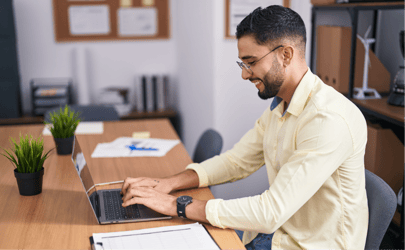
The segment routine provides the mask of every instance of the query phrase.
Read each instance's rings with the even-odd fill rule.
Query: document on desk
[[[99,143],[96,147],[92,154],[91,158],[129,157],[161,157],[165,155],[175,146],[181,142],[178,140],[157,139],[151,138],[144,139],[140,138],[126,137],[120,137],[112,142],[106,143]]]
[[[199,249],[220,249],[203,225],[197,223],[184,225],[170,226],[121,232],[105,233],[95,233],[90,241],[93,245],[93,249],[100,250],[105,249],[173,249],[178,250],[182,249],[186,250]]]
[[[76,135],[83,134],[81,135],[98,134],[103,134],[103,128],[104,130],[103,122],[80,122],[77,127],[75,133]],[[43,135],[45,136],[47,135],[51,135],[51,133],[48,127],[53,125],[45,125],[45,127],[43,131]]]

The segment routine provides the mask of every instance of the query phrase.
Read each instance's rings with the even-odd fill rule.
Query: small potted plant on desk
[[[73,111],[66,105],[64,109],[61,108],[57,111],[50,113],[50,123],[46,121],[44,123],[48,126],[53,137],[55,142],[58,155],[67,155],[72,153],[72,149],[73,145],[75,131],[80,121],[79,117],[79,113]]]
[[[10,138],[10,142],[14,147],[10,152],[4,148],[5,154],[2,153],[2,155],[8,158],[15,166],[14,173],[17,180],[20,195],[29,196],[38,194],[42,192],[42,186],[44,171],[43,165],[49,154],[52,149],[43,155],[44,148],[43,145],[43,139],[38,138],[37,140],[33,139],[32,136],[28,136],[24,137],[20,135],[20,140],[18,144],[13,138]]]

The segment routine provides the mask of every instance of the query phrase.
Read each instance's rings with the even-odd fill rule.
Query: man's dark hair
[[[240,22],[237,27],[236,37],[239,39],[244,36],[251,34],[259,45],[267,45],[272,42],[282,39],[288,39],[295,43],[299,50],[301,50],[304,57],[305,52],[306,34],[305,24],[300,16],[294,11],[289,8],[287,8],[277,5],[271,5],[264,9],[260,7],[257,8]]]

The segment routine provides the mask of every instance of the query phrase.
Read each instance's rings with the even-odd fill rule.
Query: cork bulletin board
[[[123,40],[170,39],[170,19],[169,0],[53,0],[54,30],[56,42],[96,41]]]
[[[236,39],[235,33],[236,31],[236,25],[245,17],[256,8],[260,7],[264,8],[270,5],[278,4],[288,8],[290,7],[290,0],[232,0],[225,0],[225,38],[230,39]]]

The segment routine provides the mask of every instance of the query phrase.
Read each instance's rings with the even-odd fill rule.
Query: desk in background
[[[90,249],[89,238],[93,233],[124,231],[155,227],[193,223],[194,221],[181,219],[176,217],[170,220],[104,225],[98,225],[69,156],[58,156],[54,150],[45,163],[45,170],[42,193],[35,196],[20,196],[18,190],[11,163],[5,157],[0,156],[0,215],[0,249],[8,248],[21,249]],[[150,131],[152,138],[173,139],[180,139],[167,119],[104,122],[104,133],[100,135],[77,135],[95,183],[100,183],[121,180],[129,176],[134,177],[144,176],[151,177],[163,177],[181,172],[192,161],[182,144],[176,146],[163,157],[101,158],[91,158],[91,154],[98,143],[112,141],[119,137],[130,137],[134,131]],[[23,125],[19,126],[0,126],[0,147],[9,148],[9,136],[16,138],[20,133],[24,134],[29,133],[35,136],[41,135],[44,125]],[[207,229],[218,244],[223,249],[244,249],[243,245],[234,231],[229,229],[224,230],[207,225]],[[208,188],[188,190],[174,193],[178,196],[187,194],[197,199],[205,200],[214,198]],[[46,151],[54,147],[52,136],[45,136],[44,141]]]
[[[122,120],[127,120],[150,119],[155,119],[168,118],[172,124],[177,133],[181,137],[181,133],[179,125],[179,118],[176,111],[170,109],[162,111],[144,112],[139,112],[135,110],[132,111],[128,114],[119,118]],[[34,124],[44,124],[44,116],[29,116],[25,115],[18,118],[0,118],[0,126],[7,125],[13,125]]]

